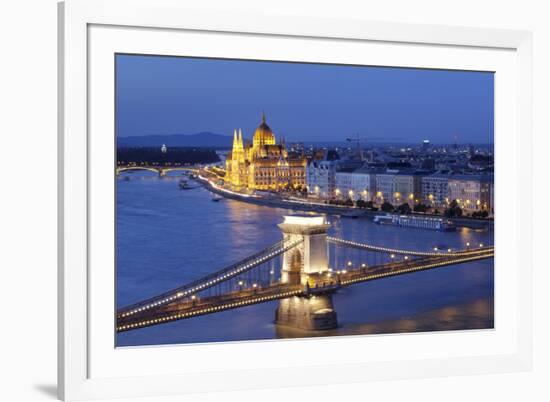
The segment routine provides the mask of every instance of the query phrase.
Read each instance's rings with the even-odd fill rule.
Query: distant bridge
[[[279,226],[284,234],[282,240],[227,267],[167,292],[119,309],[116,316],[117,321],[116,328],[118,332],[126,331],[275,300],[281,300],[276,315],[278,323],[305,329],[328,329],[337,326],[337,319],[332,300],[332,294],[342,288],[363,282],[375,280],[458,264],[487,259],[494,257],[494,247],[481,244],[477,247],[460,250],[430,251],[423,252],[382,247],[327,236],[328,225],[321,216],[296,217],[288,216]]]
[[[120,173],[130,171],[149,171],[157,173],[160,177],[164,177],[168,172],[175,171],[188,171],[193,172],[198,174],[201,167],[195,166],[150,166],[128,165],[120,165],[116,167],[116,176],[120,175]]]

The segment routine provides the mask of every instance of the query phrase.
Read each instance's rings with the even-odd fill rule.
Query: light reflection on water
[[[202,188],[179,191],[177,175],[160,179],[152,172],[133,173],[129,181],[117,179],[117,303],[119,307],[159,293],[223,267],[279,240],[282,236],[276,225],[290,211],[252,205],[230,200],[211,202],[211,194]],[[339,291],[334,297],[334,304],[338,314],[339,328],[321,335],[346,335],[481,328],[493,328],[493,260],[485,260],[361,284]],[[118,334],[117,346],[266,339],[320,335],[273,325],[274,312],[278,302],[267,303]],[[376,225],[364,219],[344,219],[329,217],[331,224],[330,235],[382,246],[426,251],[437,245],[441,247],[464,248],[467,242],[493,244],[493,233],[466,229],[448,233]]]
[[[281,326],[276,326],[277,338],[317,337],[321,336],[344,335],[406,333],[451,330],[482,329],[494,327],[493,314],[493,299],[480,299],[474,302],[453,306],[449,306],[391,320],[381,321],[374,323],[349,323],[341,325],[337,330],[330,330],[321,334],[317,331],[307,331]]]

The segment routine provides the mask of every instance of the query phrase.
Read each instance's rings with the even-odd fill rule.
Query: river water
[[[159,178],[149,171],[122,175],[117,181],[117,245],[116,294],[118,307],[155,295],[219,269],[245,257],[279,240],[282,234],[276,225],[291,211],[248,204],[233,200],[211,201],[212,195],[197,183],[191,183],[196,189],[178,190],[178,176]],[[242,308],[117,334],[116,346],[193,343],[339,335],[350,335],[445,330],[493,328],[494,261],[489,259],[360,284],[339,291],[333,298],[340,328],[326,332],[309,332],[276,326],[273,322],[277,301]],[[493,233],[462,228],[454,232],[442,232],[377,225],[366,219],[344,219],[329,217],[332,226],[328,233],[333,236],[388,247],[425,251],[436,245],[455,248],[465,248],[467,242],[493,244]]]

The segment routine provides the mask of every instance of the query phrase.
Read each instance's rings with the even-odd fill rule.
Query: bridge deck
[[[122,318],[131,315],[138,314],[146,310],[153,309],[161,305],[166,305],[176,300],[192,294],[196,292],[210,288],[221,282],[236,276],[250,270],[259,265],[287,251],[301,243],[301,241],[287,242],[281,240],[255,254],[247,257],[220,270],[207,275],[192,282],[129,306],[121,308],[117,313],[118,318]]]
[[[413,260],[396,262],[367,268],[347,271],[342,271],[338,274],[331,272],[315,275],[310,275],[308,285],[275,284],[261,288],[241,290],[218,296],[204,298],[192,301],[177,301],[139,312],[129,316],[118,316],[117,323],[117,331],[121,332],[135,329],[222,311],[294,296],[307,296],[324,292],[333,292],[342,287],[373,280],[405,274],[478,260],[494,258],[494,248],[484,248],[459,254],[430,256]]]

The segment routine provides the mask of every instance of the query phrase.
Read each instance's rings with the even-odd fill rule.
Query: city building
[[[449,177],[448,190],[448,197],[451,201],[456,200],[461,208],[466,212],[486,211],[490,212],[492,207],[490,197],[490,183],[493,181],[492,176],[486,175],[452,175]]]
[[[332,160],[328,160],[313,160],[306,166],[306,180],[308,193],[322,199],[329,199],[335,196],[336,183],[335,185],[336,177],[336,162]]]
[[[432,158],[426,158],[421,161],[421,166],[420,164],[421,169],[428,170],[435,170],[435,160]]]
[[[352,174],[355,169],[351,168],[345,168],[337,171],[335,175],[335,183],[336,187],[335,190],[335,194],[336,198],[351,199],[356,199],[356,192],[352,185]]]
[[[365,167],[354,170],[351,175],[351,187],[354,195],[354,199],[357,200],[361,199],[364,201],[371,201],[376,193],[376,171],[369,167]]]
[[[414,206],[415,200],[419,199],[421,191],[421,176],[412,171],[401,171],[394,174],[393,187],[392,202],[395,206],[407,202],[410,206]]]
[[[303,154],[305,151],[304,143],[300,142],[298,142],[290,144],[290,151],[293,152],[300,154]]]
[[[226,183],[238,188],[246,188],[254,190],[272,190],[277,191],[289,188],[301,188],[306,186],[306,167],[307,161],[303,154],[288,152],[283,138],[278,145],[275,136],[271,129],[266,123],[265,115],[263,113],[261,123],[255,131],[251,144],[244,141],[241,130],[235,130],[232,151],[227,155],[226,164]]]
[[[426,139],[422,141],[422,150],[423,152],[427,152],[429,150],[430,146],[430,141]]]
[[[393,202],[394,186],[394,178],[396,173],[398,173],[398,170],[393,170],[389,169],[384,172],[378,173],[376,175],[376,192],[374,200],[379,203],[383,203],[384,201]]]
[[[421,202],[426,205],[438,208],[445,208],[450,203],[448,190],[449,174],[435,173],[433,174],[424,176],[421,180]]]
[[[314,161],[308,165],[307,174],[307,180],[309,192],[323,198],[328,199],[332,198],[341,199],[346,199],[370,201],[375,193],[376,176],[373,170],[367,167],[363,168],[341,167],[341,161],[335,162],[322,161],[324,162]]]

